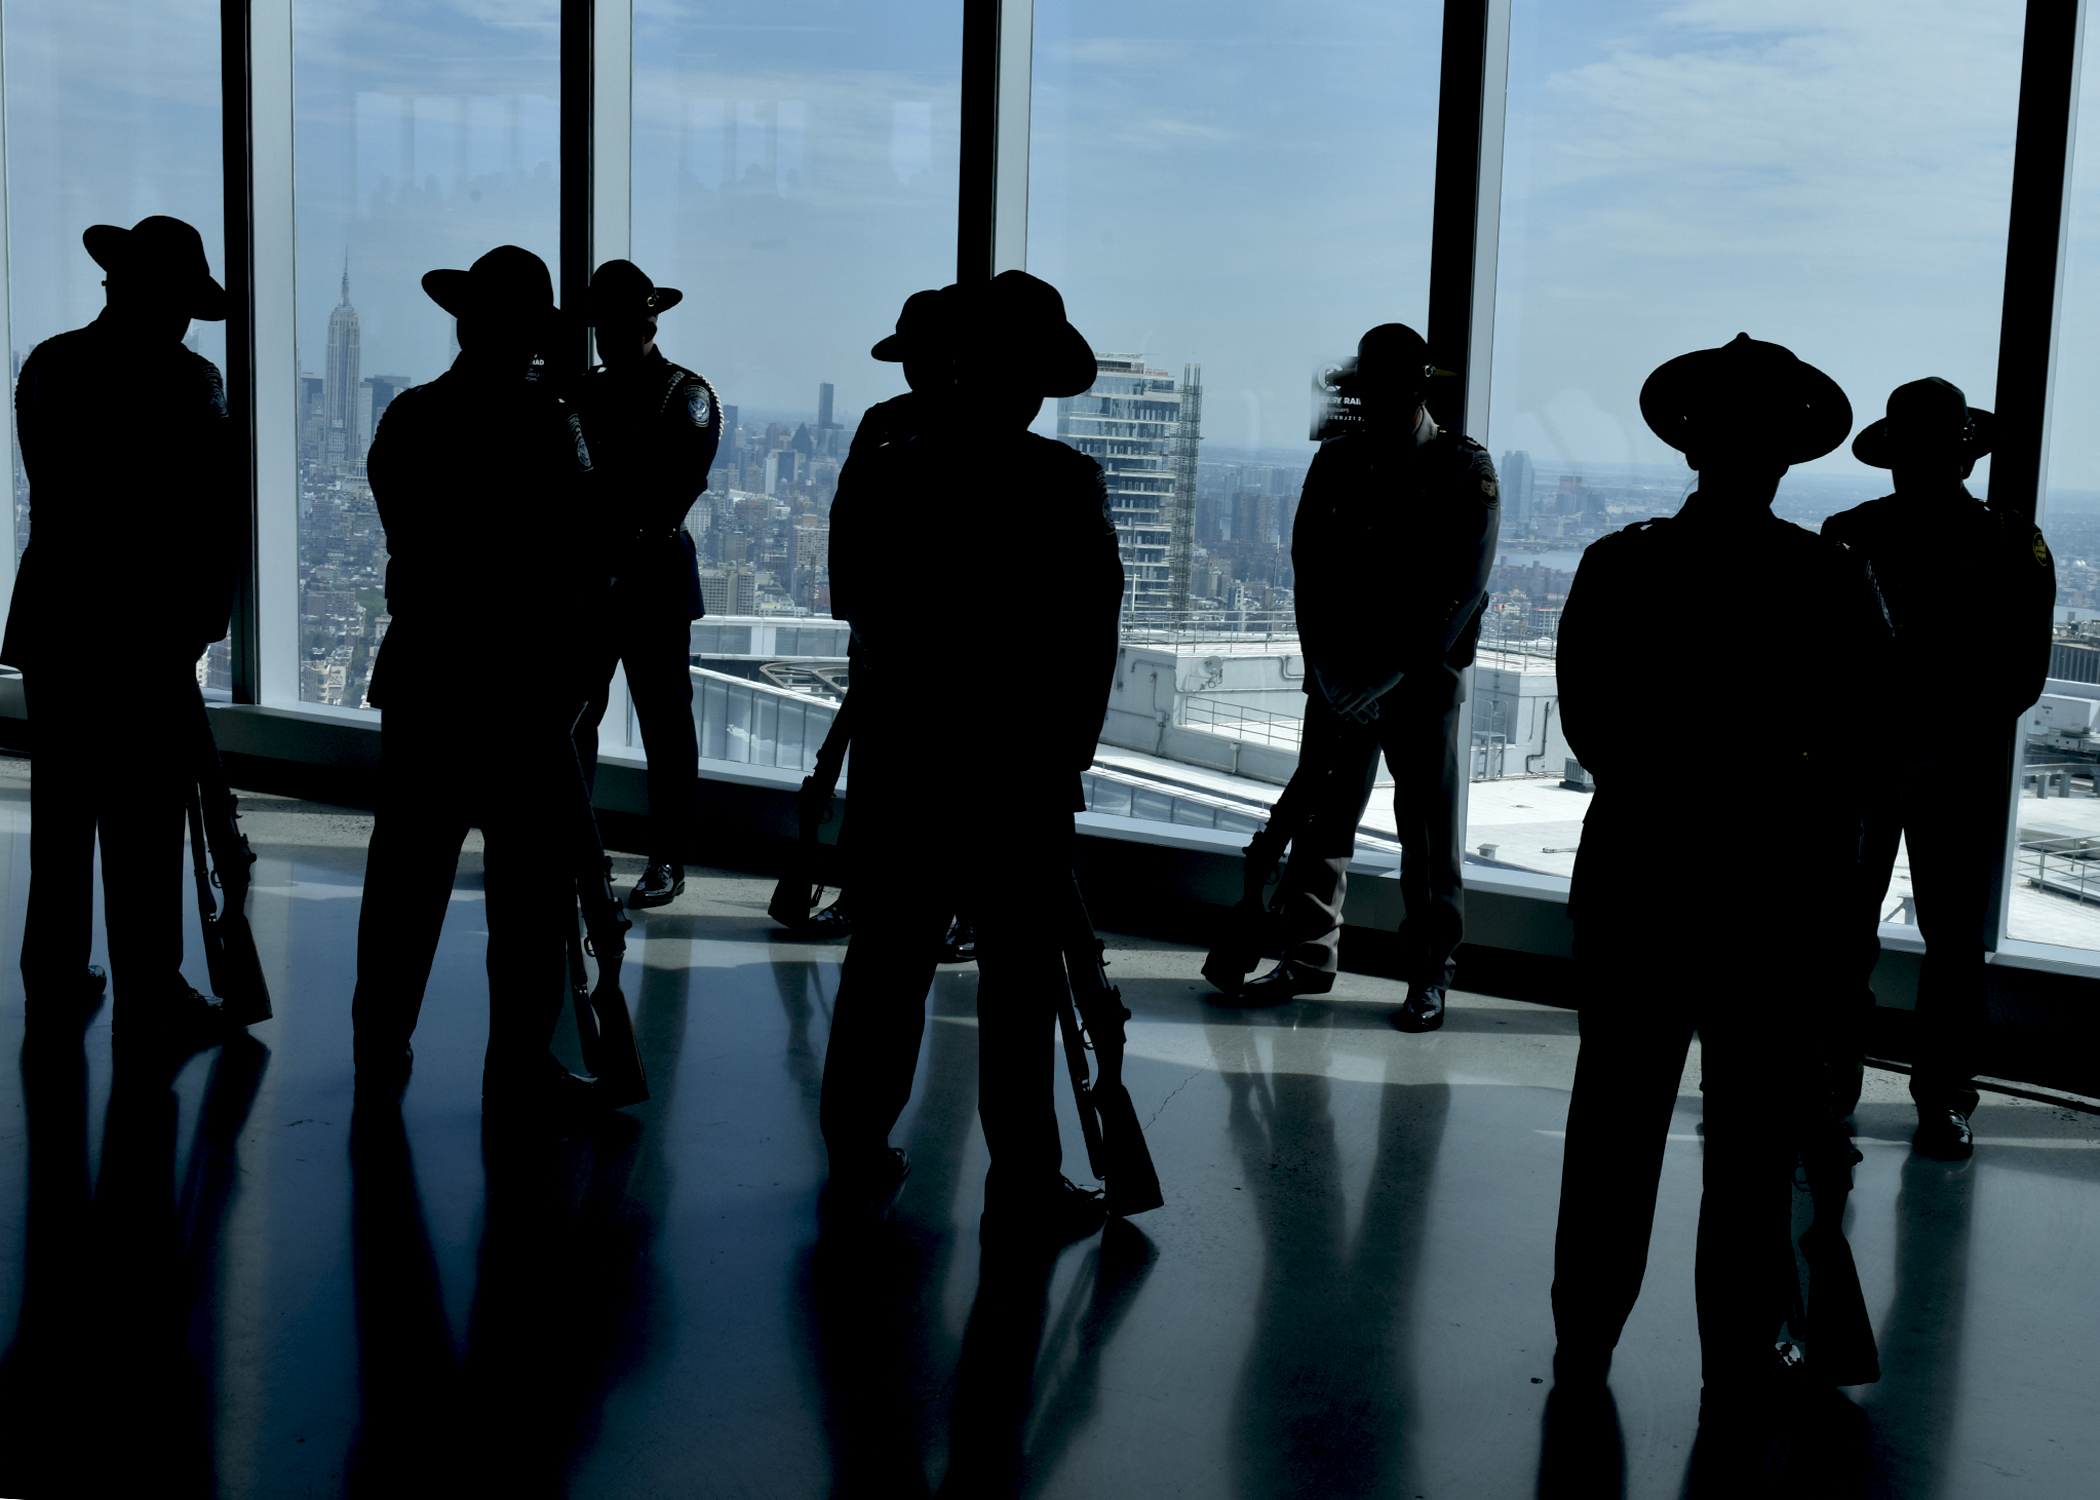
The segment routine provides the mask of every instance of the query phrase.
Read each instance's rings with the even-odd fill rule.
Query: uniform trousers
[[[841,975],[823,1077],[820,1121],[835,1173],[853,1170],[879,1156],[910,1096],[939,949],[955,911],[968,907],[977,920],[979,1113],[992,1160],[986,1195],[1030,1192],[1056,1183],[1063,1159],[1055,1111],[1055,1006],[1067,984],[1060,938],[1072,905],[1073,825],[1069,799],[1013,793],[1024,777],[976,796],[951,787],[930,810],[913,805],[924,792],[881,776],[868,749],[878,730],[863,719],[855,739],[855,837],[848,857],[855,903],[853,932]],[[997,871],[997,900],[984,900],[986,875]]]
[[[538,725],[463,715],[456,706],[390,705],[382,713],[379,802],[369,849],[359,923],[353,1017],[355,1052],[361,1061],[395,1062],[415,1029],[430,976],[464,839],[474,826],[483,830],[490,1025],[488,1068],[527,1068],[544,1055],[567,994],[566,943],[576,930],[576,863],[569,848],[582,790],[568,738],[553,719]]]
[[[1993,740],[1942,748],[1931,760],[1900,775],[1867,810],[1861,847],[1857,958],[1860,987],[1855,993],[1852,1062],[1864,1052],[1863,1022],[1873,1003],[1868,983],[1880,952],[1877,931],[1899,844],[1907,841],[1917,925],[1927,947],[1918,982],[1910,1092],[1918,1107],[1972,1113],[1979,1100],[1972,1079],[1987,1022],[1987,935],[1991,927],[1992,885],[2005,837],[2006,756],[2003,744]]]
[[[1563,1356],[1601,1360],[1616,1346],[1644,1278],[1661,1170],[1690,1041],[1701,1038],[1703,1192],[1698,1225],[1695,1281],[1704,1373],[1709,1382],[1754,1374],[1768,1360],[1793,1298],[1795,1272],[1790,1235],[1796,1139],[1784,1123],[1810,1104],[1815,1078],[1813,1038],[1790,1037],[1778,967],[1715,961],[1710,930],[1695,913],[1658,917],[1668,901],[1626,903],[1635,910],[1587,912],[1576,921],[1576,954],[1581,986],[1580,1045],[1567,1126],[1551,1303]]]
[[[594,784],[598,750],[598,730],[608,706],[610,684],[616,668],[623,665],[646,753],[650,863],[682,864],[696,852],[699,748],[692,706],[689,622],[681,617],[647,613],[629,606],[625,595],[616,589],[612,617],[587,668],[591,696],[576,727],[575,742],[588,784]]]
[[[1319,693],[1309,695],[1301,742],[1301,768],[1317,771],[1309,799],[1310,824],[1293,843],[1279,904],[1283,957],[1304,968],[1330,974],[1337,972],[1342,914],[1356,830],[1373,794],[1381,752],[1394,777],[1394,809],[1404,856],[1400,879],[1406,914],[1399,934],[1404,976],[1411,984],[1449,985],[1454,971],[1453,954],[1463,935],[1464,895],[1461,872],[1463,831],[1458,820],[1460,706],[1408,705],[1397,690],[1381,699],[1379,717],[1366,725],[1337,715]]]
[[[53,982],[77,994],[91,954],[95,847],[102,846],[104,907],[112,983],[120,992],[161,998],[182,990],[185,808],[206,723],[192,662],[177,659],[127,664],[120,687],[109,679],[112,656],[37,665],[23,672],[25,699],[33,728],[30,850],[31,872],[21,963],[28,991]]]

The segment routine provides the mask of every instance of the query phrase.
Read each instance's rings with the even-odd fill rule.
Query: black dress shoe
[[[81,977],[70,976],[57,980],[24,976],[25,1016],[33,1030],[51,1022],[70,1026],[83,1025],[96,1011],[106,991],[107,975],[102,966],[88,965]]]
[[[1108,1216],[1104,1192],[1084,1189],[1060,1176],[1055,1187],[1024,1195],[1002,1194],[995,1198],[990,1195],[979,1225],[981,1243],[1019,1248],[1047,1248],[1059,1246],[1087,1237],[1101,1229]]]
[[[852,920],[842,898],[831,905],[813,913],[809,918],[794,929],[796,936],[815,941],[843,941],[852,935]]]
[[[685,889],[685,877],[682,865],[660,862],[651,862],[637,882],[627,901],[629,908],[638,909],[662,906],[676,899]]]
[[[485,1071],[482,1098],[484,1119],[487,1123],[524,1129],[565,1129],[584,1120],[606,1114],[596,1082],[570,1072],[549,1054],[543,1060],[513,1070]]]
[[[1228,999],[1228,1003],[1255,1008],[1282,1004],[1300,996],[1327,994],[1333,989],[1335,976],[1285,958],[1271,972],[1242,986]]]
[[[413,1048],[404,1043],[398,1049],[360,1050],[354,1052],[354,1098],[359,1101],[399,1100],[411,1076],[413,1064]]]
[[[1914,1136],[1913,1147],[1917,1153],[1934,1159],[1947,1161],[1966,1160],[1972,1156],[1974,1147],[1972,1128],[1967,1117],[1952,1109],[1921,1109],[1919,1126]]]
[[[896,1194],[911,1173],[911,1163],[906,1153],[900,1148],[885,1146],[879,1151],[833,1161],[827,1184],[827,1196],[862,1206],[883,1204]]]
[[[1441,985],[1419,984],[1410,986],[1410,994],[1401,1007],[1389,1017],[1391,1024],[1403,1032],[1418,1033],[1433,1031],[1443,1026],[1445,1012],[1445,990]]]
[[[221,1001],[184,984],[157,1000],[148,1000],[134,1009],[128,1000],[118,1030],[131,1038],[193,1050],[217,1044],[226,1034],[230,1026]]]

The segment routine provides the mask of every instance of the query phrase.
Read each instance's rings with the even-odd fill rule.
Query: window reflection
[[[517,0],[500,8],[443,0],[295,0],[294,34],[298,372],[299,674],[301,701],[359,708],[387,625],[384,539],[363,463],[378,422],[395,393],[443,373],[457,352],[450,319],[421,291],[420,278],[431,268],[465,266],[498,243],[520,244],[556,267],[559,247],[559,0]],[[529,590],[521,590],[516,616],[489,622],[488,659],[532,660],[535,628]],[[475,652],[462,649],[462,691],[476,691],[469,675]]]
[[[11,330],[10,381],[36,343],[91,322],[103,308],[102,272],[83,248],[82,232],[94,223],[128,226],[155,213],[178,217],[199,229],[214,274],[224,278],[219,7],[205,0],[12,0],[0,18],[0,40],[4,40],[8,298]],[[193,322],[186,342],[225,372],[225,324]],[[29,538],[27,485],[17,453],[13,465],[14,558]],[[200,677],[210,686],[227,687],[227,648],[221,643],[199,662]],[[151,456],[141,455],[140,486],[152,486]]]
[[[1906,7],[1900,27],[1883,11],[1635,3],[1587,7],[1514,0],[1492,398],[1484,440],[1498,459],[1504,495],[1502,540],[1473,698],[1473,778],[1467,838],[1471,858],[1560,876],[1571,872],[1588,782],[1558,736],[1553,651],[1559,611],[1585,546],[1611,529],[1677,511],[1693,476],[1641,421],[1636,398],[1646,374],[1671,355],[1724,343],[1740,331],[1789,346],[1841,382],[1861,423],[1879,414],[1892,387],[1931,373],[1948,377],[1987,407],[1995,373],[2024,8],[2013,0],[1940,0]],[[1727,683],[1694,681],[1652,709],[1657,774],[1681,779],[1698,844],[1724,869],[1732,842],[1754,834],[1728,823],[1726,778],[1755,771],[1731,761]],[[1806,527],[1890,490],[1887,473],[1862,467],[1845,448],[1786,476],[1774,513]],[[1654,604],[1657,630],[1726,633],[1729,605],[1691,576]],[[1894,706],[1888,718],[1843,732],[1931,736]],[[1901,859],[1884,910],[1903,920],[1908,866]],[[1987,459],[1969,489],[1987,495]]]

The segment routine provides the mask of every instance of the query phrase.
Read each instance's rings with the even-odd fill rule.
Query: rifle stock
[[[839,703],[834,720],[818,752],[815,767],[797,792],[798,839],[767,908],[771,918],[792,929],[806,923],[822,898],[824,887],[815,877],[820,827],[832,817],[831,805],[850,740],[849,693]]]
[[[200,693],[198,703],[195,773],[189,792],[187,808],[202,936],[212,990],[221,1000],[227,1020],[245,1027],[271,1018],[274,1011],[245,906],[254,856],[237,825],[237,801],[227,782]],[[218,886],[221,899],[214,901],[213,886]]]
[[[568,967],[580,1047],[586,1070],[597,1080],[599,1101],[611,1109],[646,1101],[650,1095],[628,1008],[619,981],[631,919],[626,917],[611,882],[611,861],[605,854],[586,779],[571,746],[567,767],[576,780],[570,802],[568,841],[573,860],[573,892],[581,915],[568,939]],[[595,989],[589,984],[583,960],[587,953],[597,961],[599,976]]]
[[[1109,1213],[1126,1217],[1162,1206],[1164,1201],[1151,1155],[1123,1078],[1125,1024],[1131,1016],[1105,972],[1104,946],[1095,933],[1075,877],[1063,944],[1068,987],[1059,1004],[1060,1026],[1093,1172],[1104,1185]],[[1091,1080],[1084,1056],[1090,1046],[1096,1063]]]

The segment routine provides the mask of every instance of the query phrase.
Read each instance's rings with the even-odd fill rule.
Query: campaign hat
[[[1668,361],[1651,373],[1640,391],[1640,411],[1652,430],[1666,443],[1698,461],[1720,456],[1763,459],[1790,465],[1821,457],[1839,447],[1851,431],[1852,409],[1841,388],[1827,374],[1799,359],[1788,348],[1741,334],[1724,346],[1693,351]]]
[[[585,299],[586,322],[594,327],[602,320],[634,319],[671,310],[683,300],[683,292],[674,288],[657,286],[631,261],[616,258],[601,265],[591,279]]]
[[[163,285],[176,306],[185,309],[192,320],[221,321],[227,317],[229,297],[224,287],[212,277],[200,233],[186,221],[156,214],[143,219],[130,229],[104,224],[93,225],[83,232],[83,244],[93,259],[107,272]]]
[[[481,256],[467,269],[437,269],[426,273],[420,281],[424,291],[444,310],[456,318],[492,316],[498,318],[551,320],[556,316],[552,280],[546,264],[536,254],[513,245],[501,245]]]
[[[895,325],[895,331],[877,342],[870,350],[871,357],[880,362],[897,362],[945,351],[952,336],[954,306],[958,289],[951,286],[940,290],[928,289],[913,293],[905,301]]]
[[[1359,341],[1357,358],[1350,378],[1357,391],[1396,391],[1419,398],[1436,378],[1454,378],[1457,372],[1439,367],[1425,339],[1409,325],[1388,322],[1368,330]]]
[[[1866,425],[1853,441],[1852,452],[1861,463],[1880,468],[1895,468],[1908,456],[1957,459],[1972,462],[1991,452],[1995,436],[1995,414],[1969,405],[1962,389],[1939,377],[1928,377],[1896,387],[1888,397],[1885,416]]]
[[[1100,366],[1089,342],[1068,320],[1062,296],[1051,284],[1020,270],[1009,270],[963,292],[957,325],[981,350],[988,366],[1043,395],[1055,398],[1080,394],[1094,385]]]

